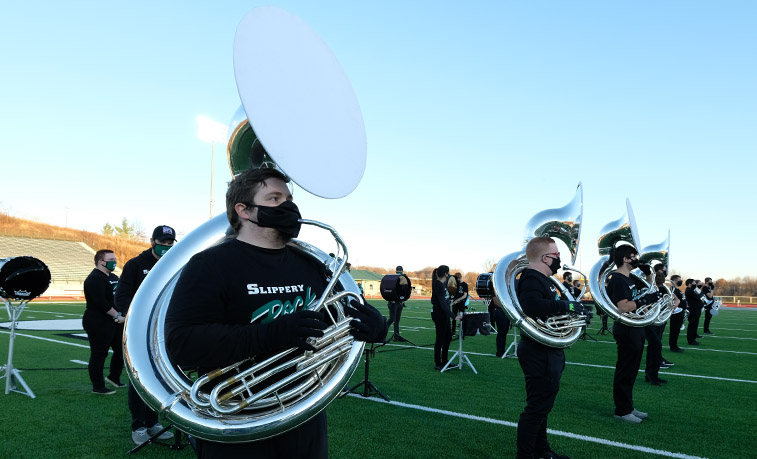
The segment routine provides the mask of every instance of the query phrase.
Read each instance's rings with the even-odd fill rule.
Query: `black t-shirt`
[[[84,281],[83,288],[86,301],[86,310],[98,315],[102,314],[103,318],[108,318],[113,319],[107,313],[111,308],[115,308],[114,293],[118,285],[119,277],[112,273],[106,274],[95,268]]]
[[[701,289],[702,300],[706,306],[710,306],[713,301],[713,299],[708,297],[709,296],[706,295],[711,294],[712,290],[709,286],[705,284]]]
[[[702,308],[703,304],[700,298],[701,294],[697,294],[694,288],[688,287],[685,291],[685,296],[689,310],[692,311],[696,311]]]
[[[303,309],[315,303],[325,289],[326,280],[313,260],[290,247],[279,249],[264,249],[233,239],[194,255],[183,270],[175,288],[166,316],[167,349],[179,364],[212,368],[237,362],[259,352],[265,345],[260,328],[280,315]]]
[[[566,313],[568,310],[568,303],[560,299],[560,293],[547,276],[533,269],[527,268],[522,271],[517,286],[517,297],[522,310],[525,315],[534,318],[541,318]]]
[[[431,296],[432,309],[431,313],[432,317],[440,318],[444,318],[445,315],[451,318],[455,317],[450,308],[450,303],[448,297],[448,292],[445,284],[435,279],[432,282],[432,298]]]
[[[280,315],[300,310],[316,302],[323,292],[327,282],[315,260],[290,247],[279,249],[264,249],[236,240],[229,240],[193,256],[183,270],[174,291],[166,316],[166,346],[175,363],[189,367],[199,366],[201,375],[211,369],[234,363],[257,353],[262,347],[266,324]],[[231,448],[236,452],[250,453],[250,457],[325,457],[327,452],[326,417],[325,411],[300,426],[270,439],[233,445],[220,445],[209,442],[203,442],[203,449]]]
[[[680,302],[678,308],[679,306],[682,310],[681,312],[687,308],[686,300],[685,300],[684,296],[681,291],[677,288],[672,288],[674,295],[678,298]]]
[[[628,300],[633,301],[633,298],[640,292],[633,279],[616,271],[609,280],[607,288],[611,301],[617,306],[621,300]],[[644,333],[643,327],[633,327],[623,324],[619,321],[615,321],[613,333],[617,335],[623,333]]]

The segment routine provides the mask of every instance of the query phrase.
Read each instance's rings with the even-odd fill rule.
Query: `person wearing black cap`
[[[103,395],[116,394],[114,390],[106,388],[105,382],[115,387],[124,387],[120,382],[120,378],[124,365],[120,331],[124,322],[124,316],[115,308],[114,299],[114,291],[120,279],[113,272],[117,265],[116,257],[112,250],[103,249],[97,251],[94,257],[95,267],[84,282],[83,289],[86,301],[86,308],[82,320],[82,324],[89,340],[91,353],[88,365],[89,376],[93,386],[93,393]],[[103,371],[109,348],[113,350],[108,378],[103,378]]]
[[[463,318],[454,315],[450,308],[449,293],[447,289],[447,284],[449,273],[449,267],[445,265],[441,265],[432,272],[432,293],[431,300],[432,306],[431,317],[435,325],[436,334],[434,348],[435,370],[442,370],[444,365],[449,361],[448,353],[452,335],[450,318],[459,321]]]
[[[165,225],[155,227],[150,240],[151,247],[130,260],[124,265],[122,276],[115,294],[116,309],[125,316],[138,289],[150,271],[158,261],[173,245],[176,239],[176,233],[172,227]],[[130,384],[128,392],[128,402],[132,420],[132,440],[137,444],[141,444],[148,440],[154,435],[163,430],[163,426],[158,422],[158,415],[144,403],[134,388]],[[173,433],[167,431],[161,434],[158,438],[162,440],[173,438]],[[121,326],[121,335],[123,332],[123,326]]]
[[[400,335],[399,328],[399,324],[403,309],[405,305],[404,301],[388,301],[388,307],[390,316],[387,325],[390,326],[394,323],[394,332],[391,338],[392,341],[403,342],[408,341]],[[396,274],[400,275],[404,274],[402,265],[398,265],[396,268]]]
[[[301,215],[287,186],[289,179],[275,168],[260,168],[243,172],[231,182],[226,194],[227,217],[238,237],[195,254],[184,267],[178,280],[166,313],[166,348],[172,361],[181,367],[197,369],[200,375],[249,358],[258,363],[290,348],[295,356],[315,349],[307,339],[323,336],[325,329],[333,322],[321,311],[310,310],[324,294],[330,273],[324,265],[289,242],[300,233]],[[198,458],[325,458],[329,455],[326,410],[322,410],[298,426],[269,438],[251,442],[233,443],[196,439]],[[387,333],[386,319],[369,304],[354,299],[344,306],[345,313],[355,319],[349,322],[350,332],[356,340],[372,343],[383,342]],[[224,378],[218,378],[208,385],[216,384]]]

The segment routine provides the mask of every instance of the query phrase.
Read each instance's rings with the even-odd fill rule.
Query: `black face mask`
[[[633,269],[635,269],[639,267],[640,261],[637,259],[632,259],[629,264],[631,265]]]
[[[676,285],[680,287],[683,283],[681,280],[678,280],[676,283]]]
[[[555,258],[549,257],[552,261],[549,265],[549,267],[553,275],[556,274],[559,269],[561,265],[561,261],[559,257]]]
[[[257,221],[247,220],[261,227],[273,228],[285,235],[292,238],[297,237],[300,231],[301,225],[299,221],[301,215],[297,206],[291,201],[286,201],[281,204],[274,207],[254,205],[249,205],[250,208],[254,207],[258,207]]]

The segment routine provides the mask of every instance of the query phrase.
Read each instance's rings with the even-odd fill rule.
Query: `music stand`
[[[6,365],[0,367],[4,372],[0,378],[6,378],[5,391],[6,396],[12,391],[26,395],[33,399],[36,398],[33,392],[21,376],[19,371],[13,365],[14,340],[15,340],[17,322],[22,312],[26,305],[30,300],[22,300],[17,305],[13,305],[12,300],[0,297],[5,305],[11,322],[11,330],[9,344],[8,361]],[[20,384],[24,390],[18,390],[16,384]]]
[[[188,434],[185,442],[182,437],[183,432],[178,429],[175,429],[174,442],[163,442],[158,440],[158,437],[175,426],[171,424],[162,429],[146,441],[129,450],[126,454],[133,454],[149,444],[156,444],[168,447],[173,450],[180,450],[184,448],[188,445],[191,445],[195,449],[194,443]]]
[[[375,356],[376,349],[384,345],[384,342],[378,346],[372,343],[369,349],[367,345],[364,349],[365,363],[365,377],[363,381],[343,392],[340,396],[340,398],[349,393],[353,393],[361,395],[364,397],[368,397],[372,395],[376,394],[388,402],[391,400],[377,388],[369,379],[370,358]],[[362,393],[355,390],[362,386],[364,387]]]
[[[440,372],[444,373],[443,372],[451,368],[452,363],[457,356],[458,360],[457,368],[461,370],[465,363],[470,366],[473,372],[476,374],[478,373],[463,350],[463,337],[464,333],[463,326],[463,320],[460,320],[458,327],[458,336],[459,346],[458,350],[450,359],[445,365]],[[466,313],[463,312],[463,318]]]

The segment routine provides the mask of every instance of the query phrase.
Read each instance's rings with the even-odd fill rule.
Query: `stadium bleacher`
[[[31,256],[39,259],[47,265],[50,271],[52,280],[50,288],[44,295],[58,295],[67,296],[81,294],[83,281],[87,277],[94,267],[93,258],[95,251],[82,242],[65,241],[5,236],[0,236],[0,258],[23,256]],[[121,273],[119,268],[117,274]]]

